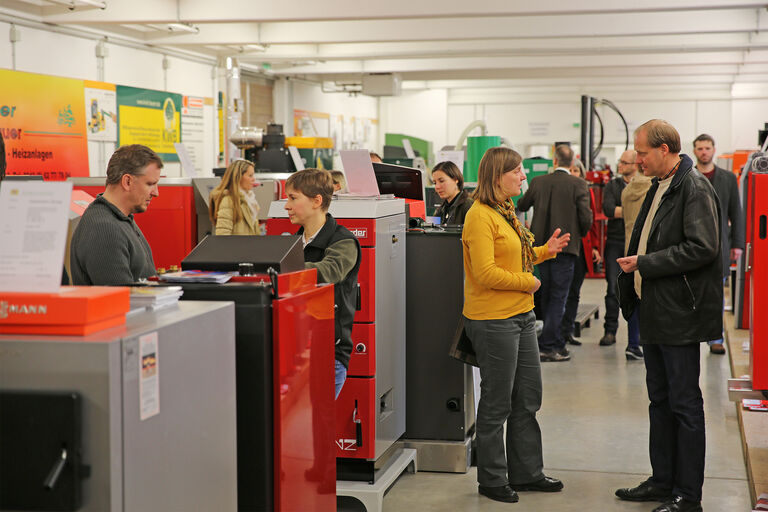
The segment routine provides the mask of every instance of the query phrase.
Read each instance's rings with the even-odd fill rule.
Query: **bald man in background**
[[[622,209],[622,191],[637,173],[636,152],[632,150],[625,150],[619,160],[617,168],[618,176],[613,179],[604,187],[602,209],[608,219],[607,228],[607,240],[604,253],[605,269],[605,274],[607,285],[605,300],[604,335],[599,342],[601,346],[608,346],[616,343],[616,333],[618,328],[619,304],[616,293],[619,270],[619,266],[616,260],[624,256],[625,242],[625,230]],[[639,346],[639,329],[636,322],[629,322],[628,327],[628,343],[625,354],[627,360],[642,360],[644,354]]]

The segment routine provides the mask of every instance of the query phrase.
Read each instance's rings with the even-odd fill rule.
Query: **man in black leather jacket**
[[[634,132],[637,161],[644,174],[655,178],[635,223],[626,257],[617,259],[623,271],[619,278],[619,297],[623,315],[628,319],[637,307],[640,321],[640,339],[645,348],[646,381],[650,402],[650,455],[653,475],[637,487],[617,490],[615,495],[624,500],[665,502],[653,512],[693,512],[702,510],[700,505],[704,475],[705,435],[703,400],[699,385],[700,363],[700,343],[717,338],[722,331],[722,273],[719,204],[710,182],[695,169],[690,158],[680,154],[680,137],[675,127],[664,121],[651,119]]]

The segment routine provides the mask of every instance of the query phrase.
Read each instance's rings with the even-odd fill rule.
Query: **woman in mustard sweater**
[[[262,235],[258,218],[259,206],[252,188],[258,185],[255,179],[254,166],[250,161],[239,159],[232,162],[227,168],[219,185],[211,192],[209,211],[215,235]]]
[[[498,147],[487,150],[479,165],[477,189],[474,193],[474,203],[467,214],[462,238],[465,278],[464,318],[466,331],[476,352],[481,374],[481,391],[476,424],[479,493],[497,501],[518,502],[517,491],[533,491],[554,492],[563,489],[562,481],[543,475],[541,433],[535,416],[541,405],[542,389],[539,351],[535,329],[533,294],[541,284],[532,272],[534,264],[556,256],[568,243],[570,236],[557,229],[545,245],[534,247],[534,236],[518,220],[511,197],[520,194],[522,182],[526,179],[519,154],[508,148]],[[506,457],[503,429],[507,422]]]

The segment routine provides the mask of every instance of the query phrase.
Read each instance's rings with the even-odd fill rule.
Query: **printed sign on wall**
[[[194,167],[194,171],[193,175],[197,176],[202,175],[203,166],[204,144],[204,112],[205,98],[189,96],[183,96],[182,103],[182,139],[185,146],[191,163]],[[184,163],[183,157],[180,162]]]
[[[164,161],[180,161],[174,147],[174,143],[181,142],[181,114],[182,98],[180,94],[122,86],[117,86],[118,124],[118,145],[140,144],[151,147]]]
[[[115,85],[101,82],[85,81],[85,114],[87,122],[87,135],[89,141],[113,142],[117,142],[117,110]]]
[[[0,129],[6,146],[7,175],[41,175],[48,180],[63,180],[71,176],[89,176],[89,170],[84,99],[84,84],[82,80],[71,79],[0,69],[0,82],[2,89],[0,100]]]

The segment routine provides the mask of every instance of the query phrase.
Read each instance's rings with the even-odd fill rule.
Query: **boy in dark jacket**
[[[338,224],[328,211],[334,190],[332,177],[328,171],[310,168],[292,174],[286,183],[287,202],[285,208],[292,223],[302,226],[297,233],[303,237],[305,268],[316,268],[318,273],[318,283],[334,283],[335,321],[335,395],[337,398],[345,381],[352,349],[351,334],[355,310],[357,279],[361,258],[360,244],[352,233],[346,228]]]

